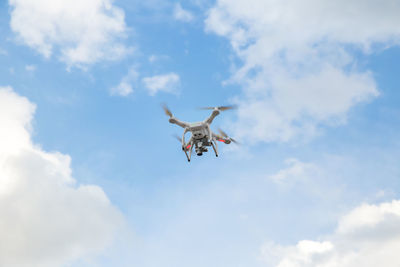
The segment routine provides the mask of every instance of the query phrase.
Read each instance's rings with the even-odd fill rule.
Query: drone
[[[169,108],[164,104],[162,106],[166,115],[169,116],[169,122],[177,125],[185,129],[181,138],[176,135],[175,137],[182,145],[182,150],[185,154],[189,163],[191,160],[193,146],[197,155],[198,156],[202,156],[204,152],[208,152],[208,147],[212,147],[215,153],[215,156],[218,157],[218,146],[217,141],[222,142],[226,144],[230,144],[232,142],[238,144],[238,142],[232,138],[228,136],[225,132],[219,129],[219,134],[214,133],[211,129],[210,126],[215,118],[217,116],[223,111],[234,109],[237,107],[235,106],[204,107],[203,106],[202,110],[212,110],[211,114],[208,118],[201,122],[197,122],[191,123],[181,121],[175,117],[173,115]],[[188,142],[185,142],[185,135],[188,131],[192,134]]]

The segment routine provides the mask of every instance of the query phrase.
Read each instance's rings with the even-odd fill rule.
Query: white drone
[[[211,131],[210,126],[213,121],[215,117],[219,115],[221,111],[231,110],[235,108],[235,106],[229,106],[211,107],[199,108],[205,110],[213,110],[211,115],[205,120],[201,122],[189,123],[181,121],[174,117],[172,113],[168,107],[164,103],[163,108],[166,115],[169,116],[169,122],[177,125],[185,129],[181,138],[177,136],[176,137],[182,144],[182,149],[186,156],[189,163],[191,159],[192,148],[195,147],[196,154],[201,157],[203,153],[208,151],[207,147],[212,146],[215,153],[216,157],[218,157],[218,149],[217,140],[226,144],[230,144],[232,142],[237,143],[234,139],[230,137],[223,131],[219,128],[219,134],[215,134],[215,133]],[[191,132],[190,140],[186,144],[185,139],[185,135],[187,132]]]

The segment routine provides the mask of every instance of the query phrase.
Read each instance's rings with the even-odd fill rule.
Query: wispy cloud
[[[8,55],[8,53],[5,49],[1,48],[0,49],[0,55]]]
[[[159,92],[161,91],[176,94],[180,83],[180,76],[175,73],[169,73],[167,74],[157,75],[149,77],[143,77],[142,81],[146,88],[147,88],[150,95],[153,96]]]
[[[139,77],[139,74],[135,67],[131,67],[128,72],[128,74],[124,76],[118,85],[110,89],[110,94],[112,95],[127,96],[133,93],[133,86],[136,85]]]
[[[294,158],[290,158],[285,161],[287,168],[279,170],[277,173],[273,174],[267,177],[276,183],[284,185],[292,184],[300,180],[306,181],[310,177],[315,177],[320,171],[318,167],[314,164],[310,163],[305,163],[299,160]]]
[[[176,5],[175,3],[173,14],[174,18],[177,20],[185,22],[189,22],[193,20],[194,18],[194,16],[190,11],[183,9],[179,2]]]
[[[168,60],[169,58],[169,56],[165,55],[158,55],[152,54],[154,55],[150,55],[148,58],[148,60],[150,63],[154,63],[162,60]]]
[[[26,65],[25,68],[26,71],[30,72],[34,72],[36,70],[36,66],[34,65]]]

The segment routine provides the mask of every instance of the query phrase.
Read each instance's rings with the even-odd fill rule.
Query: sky
[[[398,266],[400,243],[400,104],[399,78],[400,60],[400,0],[387,1],[247,0],[128,1],[124,0],[5,0],[0,4],[0,266],[35,267],[59,266],[78,267],[138,266],[145,267],[175,266],[298,267]],[[184,121],[203,121],[210,113],[196,108],[203,106],[237,105],[237,110],[223,112],[213,122],[212,129],[220,127],[242,144],[222,145],[219,158],[208,152],[188,163],[173,135],[182,133],[182,129],[169,123],[161,107],[166,102],[176,117]]]

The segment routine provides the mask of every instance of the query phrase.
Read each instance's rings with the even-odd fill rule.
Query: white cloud
[[[358,50],[367,54],[373,51],[379,43],[383,48],[400,42],[399,16],[400,4],[396,1],[347,1],[343,0],[331,2],[312,0],[301,1],[289,0],[284,1],[262,0],[218,0],[215,6],[210,9],[206,21],[206,29],[227,38],[230,42],[233,50],[242,63],[234,72],[230,81],[243,85],[243,94],[236,100],[240,105],[238,122],[235,127],[237,136],[243,138],[251,136],[251,140],[268,142],[273,141],[288,141],[301,136],[310,137],[317,133],[320,125],[331,125],[345,122],[348,111],[356,104],[376,97],[379,93],[372,74],[358,68],[354,51]]]
[[[383,203],[379,205],[370,205],[364,204],[356,208],[340,219],[337,229],[332,235],[322,241],[301,240],[296,246],[281,246],[270,243],[266,243],[262,248],[262,258],[273,266],[280,267],[309,267],[313,266],[326,267],[351,267],[355,266],[374,267],[378,266],[393,267],[398,267],[400,259],[397,252],[400,251],[400,200],[394,200],[391,202]]]
[[[110,89],[110,94],[112,95],[127,96],[134,92],[133,91],[132,84],[136,84],[139,77],[139,73],[137,72],[136,67],[131,67],[127,75],[125,75],[117,86]]]
[[[112,241],[117,230],[123,222],[122,215],[111,203],[101,188],[95,185],[79,185],[71,175],[70,157],[57,152],[45,152],[39,146],[32,143],[30,135],[31,127],[35,106],[26,99],[14,93],[10,87],[0,88],[0,123],[1,127],[0,138],[0,266],[60,266],[77,259],[98,253]]]
[[[61,0],[9,0],[9,3],[12,8],[11,13],[11,27],[21,41],[46,57],[50,57],[53,54],[54,50],[58,50],[61,60],[65,62],[68,66],[78,66],[82,67],[103,60],[113,60],[121,57],[131,50],[121,43],[121,39],[125,37],[127,30],[124,20],[124,14],[123,10],[113,5],[111,0],[84,0],[86,1],[74,0],[67,1]]]
[[[174,12],[173,15],[175,19],[181,21],[185,22],[189,22],[193,20],[194,19],[194,15],[190,12],[182,8],[183,7],[179,4],[181,3],[177,3],[174,8]]]
[[[177,90],[180,83],[180,76],[174,73],[167,73],[169,74],[158,75],[150,77],[144,77],[142,80],[145,86],[148,90],[150,95],[153,96],[158,92],[161,91],[171,93],[177,93]]]
[[[111,88],[110,92],[111,94],[112,95],[127,96],[133,93],[133,89],[130,83],[124,82],[126,81],[121,81],[118,85],[118,86]]]

